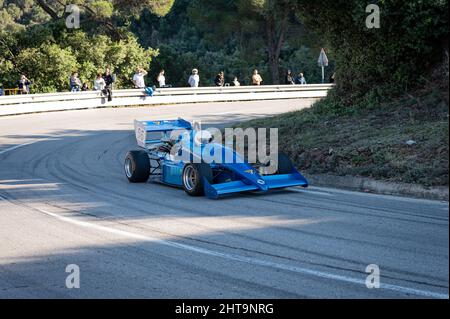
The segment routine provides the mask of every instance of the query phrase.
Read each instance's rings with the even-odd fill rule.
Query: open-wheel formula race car
[[[299,186],[307,187],[309,182],[295,168],[288,157],[282,153],[278,153],[278,168],[275,174],[264,175],[260,172],[257,164],[253,165],[245,161],[241,156],[232,149],[217,143],[211,146],[211,137],[201,131],[194,129],[190,123],[182,119],[176,120],[146,121],[135,121],[135,131],[137,142],[141,149],[128,152],[125,158],[124,166],[126,176],[131,183],[144,183],[148,180],[182,188],[188,195],[197,196],[205,195],[210,198],[217,198],[228,194],[252,191],[266,192],[271,189]],[[233,158],[231,162],[220,161],[220,163],[213,161],[209,163],[202,161],[202,153],[207,146],[211,149],[222,152],[223,158]],[[179,154],[189,154],[181,158]]]

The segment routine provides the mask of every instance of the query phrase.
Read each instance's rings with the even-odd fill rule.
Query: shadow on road
[[[123,171],[123,160],[127,151],[136,148],[133,131],[58,131],[49,137],[44,135],[26,137],[37,142],[0,155],[0,249],[2,256],[0,263],[0,298],[21,297],[62,297],[234,298],[369,297],[409,297],[388,291],[368,290],[365,286],[339,282],[287,269],[292,266],[364,280],[364,268],[374,261],[383,262],[383,275],[398,284],[437,291],[448,290],[448,220],[437,220],[422,224],[420,229],[410,228],[418,222],[411,217],[408,223],[390,213],[374,210],[368,215],[353,207],[344,207],[334,199],[285,190],[262,195],[248,194],[234,196],[219,200],[189,197],[182,190],[157,184],[128,184]],[[81,271],[81,289],[67,289],[65,267],[69,264],[77,264]],[[268,265],[246,262],[245,258],[266,261]],[[430,272],[427,258],[433,258],[434,271]],[[424,241],[425,233],[431,245]]]

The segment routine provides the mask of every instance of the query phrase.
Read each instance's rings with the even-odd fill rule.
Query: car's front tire
[[[205,178],[208,182],[212,183],[212,171],[209,165],[203,163],[199,164],[193,163],[189,163],[184,166],[182,173],[182,180],[183,188],[186,193],[191,196],[200,196],[204,195],[204,185],[203,178]]]
[[[144,151],[131,151],[127,153],[125,158],[124,167],[126,176],[131,183],[145,183],[149,179],[150,171],[150,164],[148,154]]]

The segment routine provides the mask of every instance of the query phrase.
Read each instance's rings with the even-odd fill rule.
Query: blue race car
[[[124,165],[126,175],[130,183],[144,183],[151,179],[152,181],[182,188],[188,195],[195,196],[205,195],[215,199],[228,194],[252,191],[266,192],[271,189],[299,186],[308,187],[308,181],[295,168],[288,157],[282,153],[278,153],[278,168],[275,174],[264,175],[260,173],[258,166],[263,164],[251,165],[232,149],[217,143],[212,144],[211,137],[203,134],[197,134],[198,130],[194,129],[190,123],[182,119],[176,120],[148,121],[135,121],[135,130],[137,142],[141,149],[127,152]],[[203,152],[206,146],[214,150],[222,152],[223,158],[232,158],[232,161],[218,163],[214,161],[207,163],[201,160]],[[182,158],[181,154],[187,155]]]

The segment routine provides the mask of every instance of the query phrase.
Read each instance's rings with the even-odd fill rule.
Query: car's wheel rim
[[[125,168],[126,176],[129,178],[133,177],[132,176],[133,169],[133,165],[131,160],[130,158],[126,158],[125,163]]]
[[[197,175],[195,169],[191,166],[187,166],[184,171],[183,178],[183,182],[186,189],[190,191],[194,189],[196,189],[195,188],[197,184]]]

